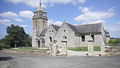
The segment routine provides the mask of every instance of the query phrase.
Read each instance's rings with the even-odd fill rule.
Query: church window
[[[43,29],[45,26],[45,21],[43,21]]]
[[[62,37],[65,39],[67,39],[67,37],[65,36]]]
[[[94,35],[91,35],[91,36],[94,42]]]
[[[35,25],[37,28],[37,21],[35,21]]]
[[[54,30],[51,31],[54,32]]]
[[[83,36],[85,35],[81,36],[82,42],[85,42],[85,36]]]
[[[51,43],[52,41],[52,37],[49,37],[50,41]]]

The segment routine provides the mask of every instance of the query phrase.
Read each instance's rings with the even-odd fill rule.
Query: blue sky
[[[110,32],[110,36],[113,37],[120,38],[120,0],[42,0],[42,7],[46,10],[48,14],[47,14],[49,21],[48,19],[48,23],[53,24],[60,25],[65,21],[71,24],[76,25],[85,24],[100,23],[100,22],[104,24],[104,28],[109,32]],[[41,0],[0,0],[0,38],[3,38],[6,34],[6,27],[10,25],[11,24],[20,25],[18,26],[24,27],[24,28],[28,35],[29,33],[31,36],[32,26],[32,19],[33,11],[34,11],[38,8],[39,2]]]

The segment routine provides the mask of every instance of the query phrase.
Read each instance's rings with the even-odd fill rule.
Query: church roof
[[[74,32],[79,33],[79,32],[74,25],[68,24],[70,23],[64,23],[67,24]]]
[[[44,29],[41,33],[40,36],[44,36],[47,30],[48,29]]]
[[[57,31],[59,31],[57,30],[61,27],[53,24],[52,23],[52,27]]]
[[[101,33],[102,23],[97,23],[93,24],[87,24],[81,25],[77,25],[76,28],[79,32],[80,33],[84,33],[82,34],[86,33],[84,34],[89,33]]]

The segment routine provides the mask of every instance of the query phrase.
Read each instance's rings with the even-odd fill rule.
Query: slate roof
[[[106,37],[110,37],[109,32],[108,32],[105,30],[104,29]]]
[[[40,36],[44,36],[47,30],[48,29],[44,29],[41,33]]]
[[[67,24],[74,32],[79,33],[79,32],[74,25],[68,24],[70,23],[64,23]]]
[[[81,25],[77,25],[76,28],[79,32],[80,33],[101,33],[102,23],[96,23],[94,24],[87,24]]]
[[[61,27],[53,24],[52,23],[52,27],[57,31],[59,31],[57,30]]]

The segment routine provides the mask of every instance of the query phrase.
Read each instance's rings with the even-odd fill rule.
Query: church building
[[[87,46],[88,45],[88,41],[89,37],[91,37],[93,41],[94,45],[98,46],[102,46],[102,45],[106,46],[108,41],[110,37],[109,32],[108,33],[105,29],[104,31],[104,27],[102,23],[87,24],[81,25],[74,25],[64,22],[63,23],[61,26],[56,25],[52,24],[48,26],[48,22],[46,21],[48,21],[47,12],[42,9],[41,4],[41,2],[39,7],[35,12],[34,10],[34,15],[32,19],[32,26],[33,24],[32,29],[32,47],[40,48],[43,47],[49,47],[53,45],[54,43],[59,46],[65,45],[70,48],[75,47]]]

